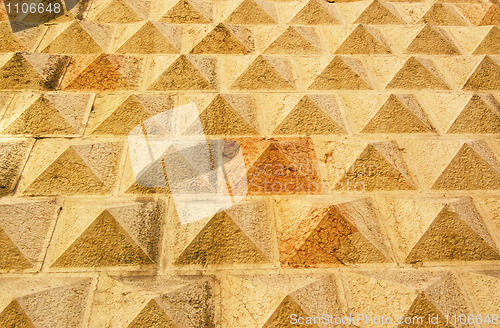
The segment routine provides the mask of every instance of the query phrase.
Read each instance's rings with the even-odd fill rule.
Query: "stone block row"
[[[384,56],[380,58],[363,56],[321,56],[291,57],[259,55],[218,57],[199,55],[161,55],[148,58],[126,55],[79,55],[69,56],[18,52],[13,54],[0,55],[0,90],[18,91],[23,90],[62,90],[70,92],[155,91],[235,92],[240,91],[253,93],[280,92],[325,92],[329,90],[383,90],[408,92],[412,90],[444,90],[493,92],[499,90],[500,65],[498,56],[486,55],[445,57],[441,59],[417,56]]]
[[[69,275],[2,277],[0,285],[0,323],[4,326],[45,327],[92,328],[105,327],[115,328],[129,327],[184,327],[188,328],[215,327],[269,328],[301,325],[322,328],[334,325],[342,326],[369,327],[380,325],[387,327],[429,325],[476,327],[496,327],[498,323],[500,284],[499,270],[399,269],[381,269],[368,272],[351,270],[343,270],[320,274],[250,274],[238,272],[195,277],[183,276],[125,276],[117,274],[83,275]]]
[[[2,198],[0,205],[0,269],[3,273],[113,271],[147,274],[189,273],[224,269],[265,270],[296,270],[314,268],[318,271],[346,266],[369,268],[414,267],[422,266],[438,268],[444,265],[459,267],[496,267],[500,262],[500,199],[498,195],[473,197],[437,197],[371,196],[345,197],[311,196],[307,198],[291,196],[249,197],[229,208],[214,211],[211,204],[195,197],[151,198],[50,198],[22,199]]]
[[[205,135],[210,136],[344,136],[348,135],[367,136],[377,135],[406,136],[412,134],[417,138],[443,136],[447,137],[496,135],[500,133],[500,93],[462,93],[450,92],[384,93],[368,91],[345,91],[332,93],[296,93],[248,94],[238,93],[218,94],[214,93],[194,94],[190,93],[142,94],[101,94],[61,92],[33,93],[0,93],[0,137],[127,137],[135,127],[171,109],[184,105],[193,104],[199,112],[198,119]]]

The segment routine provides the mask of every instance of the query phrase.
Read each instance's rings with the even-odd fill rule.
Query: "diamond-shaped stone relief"
[[[1,266],[0,270],[35,270],[39,269],[45,256],[46,250],[60,207],[56,201],[52,200],[26,201],[7,201],[0,203],[1,212],[0,217],[0,233],[2,241],[0,246]]]
[[[162,234],[161,230],[164,207],[163,203],[145,199],[140,199],[136,201],[103,202],[97,205],[95,201],[67,202],[57,223],[46,260],[52,270],[58,270],[72,268],[102,268],[126,266],[144,268],[150,267],[160,261],[159,245]]]
[[[31,155],[30,160],[25,167],[22,180],[19,187],[24,195],[56,195],[67,194],[72,195],[109,194],[116,184],[122,147],[122,143],[115,141],[101,142],[69,143],[48,141],[37,144]]]

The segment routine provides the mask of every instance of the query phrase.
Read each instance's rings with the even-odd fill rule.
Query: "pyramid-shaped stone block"
[[[448,130],[447,133],[458,134],[462,133],[466,134],[471,133],[473,134],[478,133],[491,133],[495,134],[500,132],[500,105],[494,97],[490,95],[481,95],[475,94],[460,113]]]
[[[365,148],[347,172],[336,185],[336,189],[340,190],[348,185],[352,186],[356,185],[364,191],[381,190],[413,190],[415,187],[399,149],[392,143],[386,143],[383,142],[370,144]]]
[[[295,16],[289,23],[295,25],[336,25],[341,23],[336,16],[335,12],[331,4],[316,0],[310,0]]]
[[[358,25],[337,49],[335,53],[340,54],[390,54],[391,50],[381,36],[380,33],[376,33],[374,30],[370,31],[362,25]]]
[[[227,27],[224,24],[220,23],[197,44],[190,52],[194,54],[247,54],[251,51],[243,42],[245,40],[240,39]]]
[[[311,150],[310,138],[294,138],[289,140],[275,141],[271,142],[249,165],[250,166],[247,170],[247,176],[252,178],[249,182],[248,189],[250,194],[316,194],[321,192],[321,187],[315,155]]]
[[[74,134],[77,132],[73,127],[50,101],[46,97],[41,96],[1,132],[4,134],[31,134],[36,135],[59,134]]]
[[[298,28],[288,27],[282,34],[267,47],[264,53],[269,54],[294,55],[309,55],[318,54],[321,52],[318,48],[319,44],[317,36],[312,30],[302,30]],[[302,34],[301,35],[300,31],[312,39],[312,43]],[[313,45],[314,42],[317,45]]]
[[[0,248],[1,266],[1,270],[38,269],[42,261],[41,260],[45,251],[47,235],[52,231],[50,229],[57,214],[58,206],[55,201],[28,201],[24,202],[0,204],[0,234],[1,244]],[[30,212],[30,216],[25,214]]]
[[[117,24],[132,23],[142,21],[145,17],[139,13],[137,11],[135,7],[132,3],[127,0],[111,0],[92,20],[99,23],[106,23]]]
[[[23,185],[24,193],[30,195],[55,195],[63,193],[84,195],[95,194],[104,194],[109,192],[114,184],[119,156],[121,148],[118,144],[111,142],[101,142],[103,143],[80,144],[67,146],[64,151],[55,154],[57,158],[51,158],[45,151],[49,152],[54,150],[45,147],[50,147],[48,143],[40,146],[37,154],[32,158],[33,162],[27,163],[30,167],[28,172],[31,179],[23,181]],[[37,165],[36,156],[42,156],[44,164],[43,166]]]
[[[159,23],[155,23],[148,21],[143,25],[129,38],[124,42],[116,52],[122,54],[130,53],[133,54],[159,54],[163,53],[168,54],[175,53],[179,53],[178,47],[173,45],[168,35],[176,33],[176,31]]]
[[[309,88],[311,90],[346,90],[372,89],[366,70],[361,63],[353,58],[335,56],[332,60],[314,81]]]
[[[166,23],[179,24],[203,24],[210,23],[212,18],[212,5],[206,2],[199,0],[180,0],[159,20]]]
[[[193,63],[189,58],[184,55],[181,55],[148,87],[148,90],[212,90],[215,88],[212,84]]]
[[[463,26],[467,25],[466,21],[463,19],[456,9],[449,4],[445,3],[435,3],[425,14],[420,20],[419,23],[425,23],[434,25],[451,26]]]
[[[233,219],[224,212],[220,212],[211,219],[177,259],[175,260],[175,264],[180,265],[189,265],[195,264],[204,266],[209,265],[234,264],[247,263],[264,263],[269,261],[259,248],[253,242],[236,224]]]
[[[152,264],[151,260],[137,244],[133,240],[108,211],[104,211],[52,265],[54,267],[89,267],[133,265],[145,265]]]
[[[254,60],[250,65],[237,79],[232,85],[230,89],[251,90],[290,90],[294,88],[292,81],[292,73],[290,64],[288,61],[264,56],[261,55]]]
[[[372,262],[385,262],[386,260],[383,254],[368,241],[359,231],[354,225],[347,220],[337,207],[331,206],[327,211],[325,215],[310,233],[305,241],[300,245],[296,247],[295,254],[288,259],[287,265],[294,267],[312,266],[320,264],[348,264]]]
[[[200,113],[199,118],[203,127],[204,133],[208,135],[256,135],[257,133],[254,127],[247,122],[231,105],[223,96],[219,95]]]
[[[277,24],[276,17],[276,13],[275,9],[271,4],[263,2],[259,0],[244,0],[229,16],[224,22],[228,24],[249,25],[256,25],[261,24],[266,25],[273,24]]]
[[[66,90],[93,90],[104,91],[129,89],[133,86],[133,82],[126,77],[125,71],[127,62],[122,62],[120,57],[114,57],[102,54],[95,57],[85,58],[87,62],[80,63],[74,58],[69,68],[75,71],[72,71],[67,73],[63,82],[64,88]]]
[[[468,79],[463,87],[464,90],[500,90],[500,65],[497,60],[489,56],[485,56],[481,61],[477,67]]]
[[[407,90],[414,89],[449,89],[449,87],[443,79],[440,73],[432,62],[425,59],[410,57],[387,85],[386,89],[403,89]]]
[[[398,13],[394,9],[390,9],[384,4],[377,0],[376,0],[369,4],[366,8],[358,17],[355,21],[355,23],[364,24],[400,24],[402,25],[406,23],[400,18]]]
[[[316,103],[309,96],[304,96],[276,128],[274,131],[275,134],[296,135],[344,134],[346,133],[345,128],[340,125]]]
[[[69,25],[53,40],[42,50],[43,53],[66,54],[85,54],[102,53],[103,49],[89,33],[85,26],[75,20],[74,22]]]
[[[454,260],[469,261],[492,260],[500,260],[500,255],[497,250],[490,245],[479,235],[455,212],[445,206],[412,250],[405,260],[409,263],[428,261],[439,261]],[[457,237],[464,242],[456,243]]]
[[[464,143],[455,156],[435,182],[432,188],[438,190],[448,189],[451,190],[475,190],[500,189],[500,167],[495,157],[487,147],[479,143],[471,142],[469,143]]]
[[[445,55],[456,55],[461,54],[457,48],[453,43],[450,38],[444,35],[444,33],[429,25],[425,25],[423,28],[415,38],[410,44],[406,50],[406,53],[413,54],[417,54],[436,55],[440,54]]]
[[[391,95],[377,112],[365,126],[361,132],[364,133],[421,133],[432,132],[433,130],[424,112],[414,97],[401,95]]]
[[[0,89],[15,90],[25,89],[38,90],[44,90],[49,88],[47,81],[43,78],[39,72],[26,58],[22,53],[15,53],[0,69]]]
[[[153,115],[148,111],[135,96],[129,96],[126,100],[107,117],[91,134],[95,134],[128,135],[131,130],[139,124],[140,124]]]

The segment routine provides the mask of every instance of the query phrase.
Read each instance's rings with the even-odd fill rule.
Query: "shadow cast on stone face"
[[[87,4],[89,4],[91,0],[4,0],[4,9],[9,19],[11,28],[13,32],[17,32],[45,24],[61,20],[74,18],[80,19]],[[76,14],[70,13],[70,11],[77,6],[78,4],[79,6]]]

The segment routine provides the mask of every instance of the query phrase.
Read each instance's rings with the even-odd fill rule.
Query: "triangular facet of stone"
[[[181,0],[168,11],[159,21],[176,24],[203,24],[210,23],[210,20],[204,15],[194,6],[190,2],[186,0]]]
[[[12,241],[2,228],[0,228],[0,269],[4,270],[21,269],[26,269],[32,267],[31,263],[24,256],[19,249]]]
[[[357,228],[344,218],[343,214],[334,206],[331,206],[324,217],[307,238],[304,243],[297,248],[296,253],[289,259],[288,264],[295,267],[306,267],[321,264],[347,264],[377,262],[386,262],[387,260],[384,255],[359,232]]]
[[[351,68],[348,64],[339,57],[335,57],[308,88],[312,90],[324,90],[347,89],[351,90],[364,89],[372,89],[368,82]]]
[[[465,21],[456,10],[446,4],[440,3],[435,3],[426,13],[421,19],[418,23],[424,23],[436,25],[451,26],[463,26],[468,24]]]
[[[135,318],[128,326],[127,328],[142,328],[146,327],[151,328],[178,328],[176,326],[165,312],[154,299],[151,299],[141,311]]]
[[[253,25],[260,24],[276,24],[276,21],[258,4],[253,0],[244,0],[230,15],[224,23],[231,24],[241,24],[245,25],[249,24]]]
[[[50,195],[63,193],[72,194],[90,194],[103,193],[108,191],[108,189],[92,170],[71,146],[65,151],[59,157],[34,180],[25,191],[26,194],[50,194]],[[85,187],[82,187],[82,181],[85,181]]]
[[[500,54],[500,28],[497,26],[493,26],[492,28],[477,47],[474,51],[474,54]]]
[[[363,129],[361,133],[423,133],[431,131],[427,125],[395,96],[391,95],[375,115]]]
[[[101,267],[131,265],[146,265],[154,263],[151,260],[107,210],[104,210],[92,223],[54,263],[52,267]]]
[[[291,54],[298,55],[317,54],[319,53],[318,49],[314,46],[301,35],[297,30],[290,26],[263,52],[269,54]]]
[[[139,124],[140,124],[150,117],[152,116],[134,96],[129,96],[126,100],[105,119],[92,133],[93,134],[128,135],[131,130]]]
[[[294,88],[266,59],[259,55],[254,61],[238,78],[232,85],[231,89],[253,90],[257,90],[261,89],[266,90],[289,90]]]
[[[420,61],[414,57],[410,57],[389,83],[386,88],[395,89],[435,89],[449,89],[449,87]]]
[[[47,89],[47,84],[37,71],[26,59],[21,53],[15,53],[0,69],[0,89],[32,89],[34,90]]]
[[[451,55],[456,55],[460,53],[454,44],[440,32],[434,28],[429,25],[425,25],[424,27],[410,44],[405,53],[415,54],[438,55],[436,54]]]
[[[9,134],[32,134],[36,135],[57,134],[73,134],[77,132],[60,113],[49,100],[42,96],[41,96],[18,117],[3,130],[2,133]]]
[[[488,25],[496,25],[496,26],[500,25],[500,7],[497,2],[497,4],[492,3],[490,7],[484,16],[479,25],[483,26]]]
[[[129,53],[132,54],[155,54],[159,53],[172,54],[180,52],[158,29],[152,22],[148,21],[117,50],[116,53],[125,54]]]
[[[491,57],[485,56],[476,69],[472,74],[464,85],[463,89],[468,90],[500,90],[500,67],[498,63],[494,61]]]
[[[197,54],[246,54],[250,52],[241,42],[224,24],[220,23],[192,49],[190,53]]]
[[[210,83],[200,72],[187,58],[185,55],[182,55],[164,71],[148,89],[151,90],[213,90],[214,88]]]
[[[426,261],[443,261],[452,260],[471,261],[500,260],[499,252],[494,249],[468,225],[461,219],[457,213],[450,211],[446,206],[438,215],[431,225],[408,255],[406,259],[406,263],[412,263]]]
[[[340,189],[350,185],[353,189],[356,185],[366,191],[377,190],[411,190],[415,189],[412,183],[378,151],[371,144],[366,147],[358,158],[345,175],[341,178],[336,187]]]
[[[17,301],[13,300],[4,309],[0,314],[0,327],[25,328],[35,328],[35,327],[30,319]]]
[[[201,122],[203,126],[204,133],[208,135],[254,135],[258,132],[248,123],[245,120],[222,96],[218,95],[204,110],[199,116]]]
[[[305,95],[274,131],[275,134],[298,135],[311,135],[334,134],[344,134],[347,132],[341,127],[326,113],[312,100]]]
[[[443,190],[443,189],[454,190],[475,190],[500,189],[500,173],[466,143],[465,143],[456,155],[433,185],[432,189]]]
[[[174,264],[181,265],[197,264],[206,265],[210,265],[248,263],[264,263],[269,261],[262,252],[225,212],[218,212],[206,225],[176,260]]]
[[[96,89],[104,91],[109,90],[113,90],[119,88],[127,87],[128,85],[125,78],[119,71],[117,67],[104,55],[99,55],[96,59],[81,72],[74,80],[69,83],[65,89],[82,90]]]
[[[446,328],[454,328],[454,326],[446,323],[447,321],[445,316],[441,312],[431,301],[426,295],[425,292],[421,292],[413,302],[409,309],[404,316],[407,318],[411,318],[411,321],[407,323],[401,323],[397,328],[415,328],[420,326],[423,327]],[[429,318],[435,318],[437,316],[437,324],[431,324],[428,322]],[[421,322],[417,321],[421,317]]]
[[[354,30],[343,42],[336,51],[336,53],[341,54],[390,54],[391,52],[389,48],[380,41],[362,25],[358,25]]]
[[[3,38],[0,38],[0,53],[8,53],[26,50],[19,40],[12,31],[8,23],[6,22],[0,22],[0,34]]]
[[[450,127],[446,133],[500,133],[500,105],[493,99],[493,107],[486,103],[480,96],[476,94],[471,99]]]
[[[333,16],[325,6],[323,3],[317,0],[310,0],[297,14],[290,22],[289,24],[296,25],[334,25],[341,24],[338,19]]]
[[[356,20],[355,23],[360,24],[399,24],[404,25],[406,23],[392,12],[386,7],[382,4],[379,1],[375,0],[364,10]]]
[[[288,295],[283,300],[264,325],[263,328],[292,328],[297,327],[297,324],[293,324],[291,319],[293,315],[302,318],[310,317],[304,310],[292,297]],[[318,328],[317,324],[312,324],[308,327],[314,328]]]
[[[113,0],[101,11],[98,14],[93,20],[97,22],[103,23],[120,24],[136,22],[143,20],[132,8],[125,0]]]
[[[72,23],[48,45],[43,49],[42,53],[69,54],[83,54],[102,53],[103,50],[88,33],[77,21]]]

